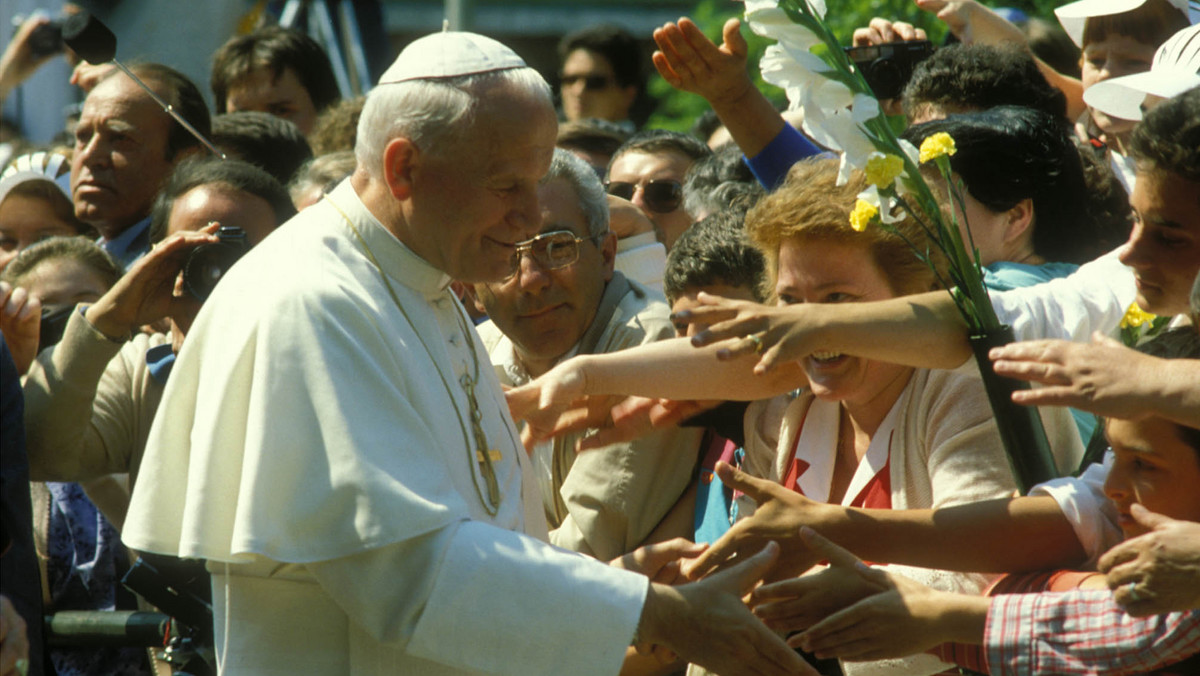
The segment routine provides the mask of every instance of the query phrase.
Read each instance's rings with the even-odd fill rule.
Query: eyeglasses
[[[516,243],[510,259],[511,271],[506,280],[514,277],[519,270],[521,256],[528,253],[543,270],[549,271],[566,267],[576,262],[579,256],[579,242],[594,239],[590,237],[578,237],[572,231],[560,230],[540,234],[528,240]]]
[[[626,182],[610,182],[606,184],[608,194],[632,201],[636,189],[641,188],[643,195],[643,202],[648,209],[657,213],[667,213],[678,209],[681,205],[683,194],[682,184],[674,180],[651,180],[643,184],[637,184]]]
[[[598,91],[606,89],[610,87],[612,82],[608,76],[602,75],[561,75],[560,81],[563,88],[569,87],[574,85],[580,81],[584,81],[584,91]]]

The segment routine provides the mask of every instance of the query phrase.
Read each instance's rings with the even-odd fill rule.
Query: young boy
[[[765,299],[765,262],[761,253],[749,242],[744,232],[744,210],[727,209],[708,216],[689,229],[677,240],[668,257],[664,280],[664,290],[673,313],[695,307],[700,292],[731,298],[761,302]],[[715,462],[721,461],[734,465],[740,465],[743,404],[731,403],[721,405],[694,419],[691,424],[706,424],[708,428],[700,447],[701,456],[696,481],[675,510],[686,509],[686,505],[694,504],[694,542],[713,542],[727,531],[737,516],[733,491],[723,486],[714,473]],[[690,336],[704,327],[677,323],[676,330],[679,336]]]
[[[886,590],[844,609],[810,628],[796,643],[823,656],[864,659],[929,649],[940,657],[972,669],[995,673],[1103,673],[1195,673],[1200,664],[1200,609],[1137,619],[1131,618],[1112,607],[1110,594],[1102,576],[1045,574],[1007,585],[1006,593],[1024,581],[1027,591],[1052,590],[1041,594],[999,595],[992,599],[941,592],[876,571],[861,573]],[[1119,523],[1126,539],[1145,534],[1148,530],[1134,515],[1133,504],[1171,519],[1200,523],[1200,429],[1183,426],[1162,417],[1152,416],[1135,420],[1109,419],[1105,429],[1115,457],[1103,489],[1119,515]],[[1200,359],[1200,333],[1192,326],[1173,330],[1144,345],[1143,351],[1162,358]],[[789,580],[756,590],[755,597],[776,599]],[[852,559],[835,554],[834,565],[854,565]],[[770,606],[762,606],[756,612],[770,614]],[[1096,635],[1089,633],[1093,626],[1102,629]],[[1054,595],[1073,588],[1072,594]]]

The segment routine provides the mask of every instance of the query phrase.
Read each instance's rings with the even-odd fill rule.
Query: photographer
[[[24,387],[31,476],[35,480],[79,481],[110,473],[127,472],[135,482],[145,443],[170,367],[202,302],[185,291],[181,271],[192,252],[204,244],[216,244],[218,226],[241,227],[251,247],[294,213],[285,188],[263,171],[241,161],[206,158],[183,163],[172,175],[154,207],[151,230],[158,243],[112,289],[93,304],[72,313],[60,344],[42,353],[31,368]],[[141,327],[169,319],[170,332],[144,333]],[[123,514],[109,516],[120,522]]]

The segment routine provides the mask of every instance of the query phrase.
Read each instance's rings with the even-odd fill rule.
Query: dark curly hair
[[[745,210],[731,209],[709,215],[685,231],[675,243],[668,255],[663,281],[665,294],[670,302],[695,289],[719,284],[748,288],[758,302],[765,301],[766,262],[763,255],[751,242],[744,228]]]
[[[924,108],[933,106],[953,112],[988,109],[1000,105],[1019,105],[1043,111],[1066,124],[1066,98],[1062,92],[1048,83],[1029,54],[1017,46],[964,45],[958,44],[941,48],[917,66],[902,95],[904,110],[910,119],[921,115]]]

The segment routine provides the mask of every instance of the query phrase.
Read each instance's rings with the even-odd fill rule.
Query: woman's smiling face
[[[834,303],[884,300],[898,296],[865,246],[807,237],[792,237],[781,242],[775,291],[780,303]],[[890,385],[911,374],[911,368],[834,353],[815,353],[801,360],[813,392],[818,397],[855,404],[870,402]]]

